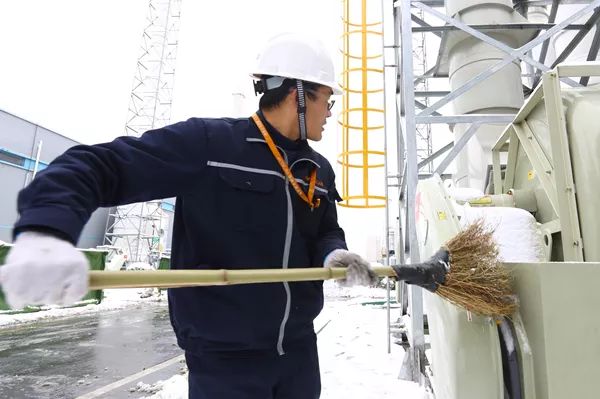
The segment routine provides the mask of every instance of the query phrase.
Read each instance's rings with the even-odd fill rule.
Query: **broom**
[[[481,218],[470,225],[446,243],[445,247],[449,254],[450,269],[443,284],[439,285],[435,293],[455,304],[477,314],[493,316],[510,316],[517,310],[517,300],[511,289],[511,276],[510,271],[498,263],[498,251],[496,243],[492,236],[494,231],[486,226]]]
[[[492,237],[492,231],[486,229],[481,220],[472,224],[449,241],[435,256],[423,263],[412,265],[398,265],[387,267],[374,267],[373,271],[380,277],[392,277],[409,282],[415,282],[425,274],[429,276],[428,269],[435,268],[434,279],[427,288],[453,303],[474,313],[492,316],[504,316],[512,314],[516,308],[516,303],[510,289],[510,276],[508,270],[498,265],[497,257],[498,252]],[[89,289],[128,288],[154,287],[159,288],[171,288],[293,281],[309,281],[333,279],[344,279],[346,275],[346,268],[314,268],[217,270],[166,270],[144,271],[89,271]]]

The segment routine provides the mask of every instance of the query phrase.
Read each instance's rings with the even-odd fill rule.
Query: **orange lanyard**
[[[313,203],[313,200],[315,190],[317,170],[316,166],[311,173],[308,191],[308,195],[305,194],[297,183],[288,166],[277,149],[271,137],[256,112],[252,117],[252,118],[263,136],[270,150],[285,174],[290,182],[292,186],[301,199],[308,203],[311,209],[318,208],[320,204],[320,199],[316,198]]]

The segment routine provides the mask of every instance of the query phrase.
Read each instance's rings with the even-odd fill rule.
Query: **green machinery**
[[[429,376],[437,399],[600,398],[600,319],[597,308],[600,304],[600,291],[596,287],[600,277],[600,211],[598,205],[600,197],[600,123],[596,122],[600,111],[600,87],[560,88],[560,77],[600,76],[600,63],[589,63],[574,66],[560,65],[544,75],[543,80],[518,113],[513,123],[508,125],[492,150],[493,168],[493,190],[482,203],[510,205],[528,210],[535,216],[547,250],[545,262],[503,264],[514,271],[514,288],[520,300],[520,310],[509,320],[497,320],[470,314],[429,293],[425,293],[424,303],[428,318],[431,349],[427,354],[431,367]],[[420,251],[423,257],[431,256],[443,243],[460,229],[456,203],[445,189],[440,179],[435,177],[420,182],[417,188],[416,215]]]

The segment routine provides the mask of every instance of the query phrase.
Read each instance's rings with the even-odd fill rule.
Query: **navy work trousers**
[[[312,342],[289,350],[282,356],[272,352],[254,351],[212,352],[197,354],[186,352],[186,360],[189,371],[189,399],[319,399],[321,389],[319,363],[316,342]]]

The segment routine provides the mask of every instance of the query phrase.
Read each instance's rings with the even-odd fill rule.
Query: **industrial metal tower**
[[[138,58],[125,129],[125,135],[138,137],[146,131],[162,127],[170,122],[173,86],[180,20],[181,0],[149,0],[148,5],[147,23],[142,36],[141,50]],[[171,204],[162,200],[157,200],[144,203],[131,204],[111,209],[106,227],[104,244],[110,248],[123,250],[130,262],[144,261],[153,264],[157,261],[162,251],[161,239],[166,229],[164,209],[173,209]]]

